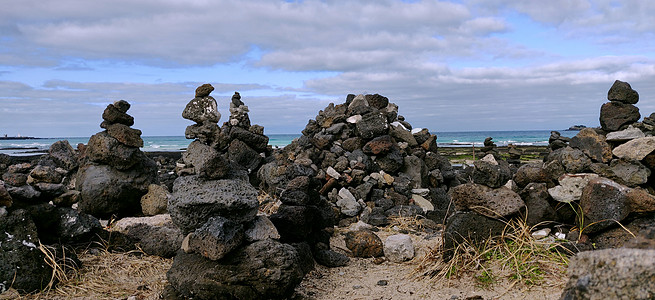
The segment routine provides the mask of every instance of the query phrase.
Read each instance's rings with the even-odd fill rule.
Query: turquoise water
[[[504,146],[510,143],[518,145],[547,145],[550,134],[550,130],[537,130],[535,131],[486,131],[464,132],[435,132],[438,138],[437,141],[440,146],[461,146],[463,147],[472,145],[481,146],[486,137],[492,137],[494,142],[499,146]],[[61,140],[67,140],[74,148],[79,143],[87,144],[89,137],[64,137],[62,138],[52,138],[25,140],[0,140],[0,153],[15,155],[28,154],[32,151],[41,151],[46,150],[55,142]],[[184,138],[184,136],[143,136],[144,144],[143,151],[179,151],[185,149],[191,141]],[[274,147],[283,147],[292,142],[292,140],[300,136],[299,134],[269,134],[269,144]],[[578,133],[576,131],[558,131],[564,136],[571,137]]]

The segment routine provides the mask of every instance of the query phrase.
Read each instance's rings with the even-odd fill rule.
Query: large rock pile
[[[77,176],[77,189],[80,193],[79,210],[98,217],[123,216],[131,216],[141,212],[140,198],[147,193],[149,184],[157,183],[157,166],[154,161],[146,156],[139,148],[143,146],[140,130],[131,128],[134,123],[134,118],[126,113],[130,106],[128,102],[121,100],[108,105],[102,115],[104,121],[99,126],[107,129],[94,135],[90,139],[84,151]]]
[[[358,220],[377,226],[389,224],[390,217],[425,215],[441,222],[449,205],[448,188],[459,183],[448,160],[440,156],[437,151],[436,137],[426,129],[412,131],[412,127],[403,117],[398,115],[398,107],[381,95],[351,95],[347,95],[346,102],[338,105],[330,104],[308,123],[299,139],[295,140],[276,155],[276,160],[266,164],[259,171],[262,188],[279,196],[282,203],[271,219],[278,229],[283,241],[309,243],[318,262],[328,265],[340,265],[345,261],[329,251],[330,228],[338,221],[343,226]]]
[[[281,298],[289,296],[311,266],[307,265],[308,251],[277,241],[279,236],[275,227],[267,217],[257,215],[258,207],[257,190],[248,182],[248,172],[255,170],[261,158],[258,151],[265,150],[268,139],[263,136],[263,128],[257,125],[251,126],[247,114],[247,107],[241,102],[237,93],[232,99],[230,120],[220,129],[216,124],[220,118],[215,99],[208,95],[214,89],[208,83],[196,89],[196,98],[190,101],[183,113],[184,118],[196,121],[186,131],[187,138],[195,138],[183,157],[186,175],[175,180],[168,208],[174,223],[187,235],[167,275],[168,280],[175,291],[181,296],[202,299],[256,299]]]

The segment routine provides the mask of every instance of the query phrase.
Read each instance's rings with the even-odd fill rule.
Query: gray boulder
[[[591,159],[584,154],[581,150],[569,147],[565,147],[556,150],[550,153],[547,159],[547,162],[551,162],[555,161],[559,162],[567,173],[582,173],[588,169],[591,164]]]
[[[616,131],[624,129],[629,125],[638,121],[641,116],[638,108],[633,105],[615,101],[604,103],[601,107],[599,120],[603,130],[608,131]]]
[[[607,99],[611,101],[616,101],[628,104],[636,104],[639,99],[639,95],[636,91],[632,89],[629,83],[617,80],[616,80],[608,91]]]
[[[161,214],[156,216],[144,217],[132,217],[120,219],[114,224],[110,230],[119,232],[125,235],[136,244],[138,244],[140,249],[147,254],[152,255],[169,258],[174,256],[180,248],[184,237],[180,229],[175,226],[172,222],[169,214]]]
[[[244,239],[244,230],[243,225],[234,222],[226,218],[219,216],[215,216],[208,219],[201,227],[197,229],[189,236],[188,247],[190,252],[198,253],[211,260],[219,260],[240,245]]]
[[[610,169],[612,173],[620,183],[624,184],[631,187],[635,187],[639,185],[644,184],[648,181],[648,177],[651,175],[651,171],[645,166],[638,161],[633,161],[625,159],[616,159],[611,161],[610,165]]]
[[[398,263],[414,258],[415,252],[413,243],[410,236],[405,234],[395,234],[397,235],[392,235],[386,238],[384,242],[384,254],[386,258],[390,261]]]
[[[189,102],[186,106],[181,116],[186,119],[191,120],[201,125],[203,122],[218,123],[221,116],[218,110],[218,107],[216,101],[213,97],[209,96],[203,97],[196,97]]]
[[[304,275],[301,265],[301,259],[297,251],[293,246],[270,240],[266,240],[253,243],[230,254],[222,260],[218,261],[209,260],[198,254],[187,254],[179,251],[170,269],[167,273],[167,279],[180,296],[201,299],[279,299],[288,297],[293,293],[294,289],[301,281]]]
[[[584,128],[577,135],[570,140],[569,144],[572,148],[576,148],[581,150],[589,157],[593,160],[598,162],[607,163],[612,159],[612,149],[606,141],[605,136],[599,134],[592,128]]]
[[[651,262],[655,261],[655,250],[629,249],[605,249],[607,250],[588,251],[579,253],[571,259],[568,269],[569,279],[560,299],[564,300],[583,299],[655,299],[655,265]]]
[[[257,191],[247,181],[226,179],[216,180],[203,180],[195,175],[179,177],[174,183],[172,195],[169,199],[168,208],[174,223],[186,233],[193,231],[203,225],[209,217],[219,215],[223,216],[238,223],[248,222],[255,218],[258,208]]]
[[[483,159],[474,161],[473,182],[493,188],[497,188],[503,186],[507,181],[511,179],[512,173],[507,162],[505,161],[496,161],[492,155],[488,155]]]
[[[526,205],[519,195],[507,187],[502,187],[494,189],[479,184],[471,183],[467,183],[455,187],[450,190],[450,196],[457,210],[471,210],[483,215],[494,218],[510,216],[520,211]]]
[[[131,147],[143,147],[143,141],[141,137],[141,131],[137,129],[130,128],[129,126],[122,124],[111,124],[106,127],[108,135],[114,138],[124,145]]]
[[[466,241],[476,243],[482,242],[490,237],[500,235],[503,231],[506,225],[505,223],[493,218],[489,218],[474,212],[467,212],[457,211],[447,219],[443,235],[443,243],[445,251],[444,258],[449,259],[449,255],[459,243]]]
[[[167,189],[164,186],[156,184],[150,184],[148,187],[148,192],[142,196],[140,201],[143,214],[147,216],[152,216],[165,213],[167,212],[167,206],[169,194]]]
[[[586,233],[591,233],[596,232],[613,225],[623,220],[630,212],[630,206],[627,194],[631,190],[627,187],[619,184],[607,178],[599,177],[590,180],[586,187],[583,190],[580,201],[580,205],[584,215],[584,224],[581,224]]]
[[[106,132],[99,132],[91,137],[86,148],[85,155],[90,161],[102,164],[109,165],[119,170],[126,170],[134,166],[141,161],[145,159],[145,155],[139,150],[139,148],[127,146],[121,143],[116,139],[112,137]]]
[[[548,221],[556,221],[557,215],[554,209],[549,202],[551,198],[545,183],[530,183],[519,193],[525,203],[526,209],[524,213],[524,217],[525,221],[529,226],[533,226],[541,222]]]
[[[387,134],[389,127],[386,117],[380,112],[373,112],[375,113],[370,113],[363,116],[361,121],[356,123],[356,130],[359,136],[364,139],[368,140],[381,135]]]
[[[68,171],[72,170],[78,167],[78,159],[74,149],[72,147],[67,140],[62,140],[54,143],[50,146],[48,154],[54,161],[58,166]]]
[[[640,161],[650,154],[655,150],[655,137],[644,137],[631,140],[625,143],[614,148],[612,152],[617,157],[622,158],[626,158]]]
[[[629,128],[619,131],[611,132],[606,135],[606,140],[610,142],[623,142],[639,138],[645,137],[644,132],[639,129],[632,126],[627,127]]]

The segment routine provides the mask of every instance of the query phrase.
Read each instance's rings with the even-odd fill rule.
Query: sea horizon
[[[548,145],[548,139],[552,130],[507,130],[501,131],[496,130],[492,131],[470,131],[432,132],[437,135],[437,146],[450,147],[482,147],[485,138],[492,137],[494,143],[498,146],[506,146],[510,144],[521,146],[543,146]],[[55,141],[66,140],[75,148],[79,143],[87,144],[90,137],[58,137],[38,138],[33,139],[15,140],[0,140],[0,153],[12,155],[27,155],[46,151]],[[170,136],[142,136],[145,145],[141,149],[146,152],[169,151],[183,151],[191,141],[180,134]],[[270,145],[275,148],[282,148],[302,135],[298,134],[268,134]],[[578,131],[557,130],[564,136],[573,137]]]

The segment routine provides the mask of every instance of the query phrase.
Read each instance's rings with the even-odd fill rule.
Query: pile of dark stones
[[[195,138],[182,158],[186,166],[180,168],[181,176],[175,180],[168,208],[173,222],[186,235],[169,271],[167,277],[174,293],[180,296],[202,299],[256,299],[288,297],[313,265],[309,250],[280,242],[276,228],[266,216],[258,214],[258,191],[249,183],[249,173],[256,169],[261,158],[258,151],[265,151],[268,140],[263,134],[263,127],[250,124],[247,107],[240,100],[238,93],[232,98],[230,120],[221,128],[216,124],[220,118],[215,99],[208,94],[214,89],[208,83],[196,89],[196,97],[188,103],[182,117],[197,122],[186,129],[186,137]]]
[[[355,95],[349,94],[344,103],[336,105],[331,103],[307,124],[300,137],[274,155],[275,159],[261,167],[259,174],[262,189],[279,196],[281,203],[278,210],[270,217],[280,233],[282,241],[308,243],[317,262],[329,266],[343,265],[348,261],[329,249],[329,238],[335,225],[346,226],[359,221],[375,226],[388,226],[392,217],[424,217],[442,222],[450,203],[448,192],[449,188],[460,184],[448,159],[439,155],[436,142],[437,138],[426,129],[415,129],[398,114],[398,107],[382,95]]]
[[[0,182],[0,255],[0,293],[11,287],[22,293],[28,293],[38,291],[46,287],[51,279],[53,271],[51,266],[45,263],[46,256],[42,250],[46,246],[55,255],[59,263],[76,263],[74,252],[68,250],[68,245],[90,240],[101,228],[99,221],[94,217],[72,208],[80,198],[80,193],[75,190],[75,175],[78,168],[78,154],[67,141],[59,141],[50,146],[49,153],[31,161],[21,161],[14,164],[10,158],[3,162],[5,171]],[[69,261],[63,261],[64,251]]]
[[[99,126],[105,130],[92,136],[81,154],[80,165],[76,180],[76,188],[80,193],[80,199],[78,205],[79,210],[97,217],[106,218],[113,216],[132,216],[141,213],[141,197],[147,193],[150,184],[158,184],[158,171],[156,163],[144,154],[140,149],[143,145],[140,130],[131,128],[134,123],[134,118],[126,113],[130,106],[127,101],[121,100],[108,105],[102,115],[103,121]]]

